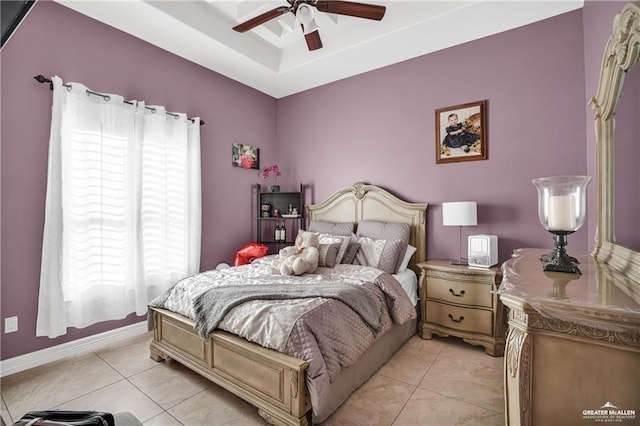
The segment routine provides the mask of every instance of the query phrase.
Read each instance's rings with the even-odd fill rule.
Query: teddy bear
[[[296,238],[294,246],[285,247],[279,251],[278,265],[276,265],[281,275],[301,275],[305,273],[313,273],[317,270],[319,258],[319,240],[317,234],[308,232],[300,232]]]

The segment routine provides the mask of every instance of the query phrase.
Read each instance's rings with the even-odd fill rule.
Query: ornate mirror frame
[[[640,283],[640,252],[616,244],[614,222],[614,191],[615,185],[614,178],[615,166],[614,149],[615,111],[621,95],[626,72],[632,68],[639,59],[640,49],[640,8],[633,4],[628,4],[615,16],[612,34],[609,39],[604,54],[598,90],[596,96],[590,100],[589,105],[595,111],[597,186],[597,219],[594,251],[591,254],[599,261],[608,265],[624,274],[634,281]]]

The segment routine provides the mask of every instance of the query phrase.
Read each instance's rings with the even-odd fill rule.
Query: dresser
[[[500,298],[509,309],[509,328],[505,357],[505,416],[508,425],[563,425],[594,424],[602,422],[640,425],[640,294],[637,287],[623,275],[588,255],[576,256],[582,274],[544,272],[539,257],[549,250],[522,249],[514,252],[512,258],[503,264],[504,278],[499,290]]]
[[[447,260],[429,260],[418,264],[421,272],[419,285],[421,314],[420,335],[423,339],[431,339],[432,335],[461,337],[467,343],[483,346],[487,354],[494,356],[503,356],[505,344],[504,331],[505,319],[504,308],[496,293],[502,277],[499,267],[487,268],[476,268],[452,264]]]

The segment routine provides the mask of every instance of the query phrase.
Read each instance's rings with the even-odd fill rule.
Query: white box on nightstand
[[[479,235],[472,235],[468,236],[468,265],[472,266],[488,268],[498,264],[498,239],[496,235],[491,235],[481,234]]]

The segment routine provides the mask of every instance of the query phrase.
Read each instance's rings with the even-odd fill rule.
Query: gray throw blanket
[[[209,289],[196,298],[194,305],[196,327],[200,335],[205,338],[212,332],[232,308],[242,303],[254,300],[280,300],[313,298],[318,297],[336,299],[344,303],[356,312],[372,330],[376,335],[381,327],[382,315],[385,308],[382,302],[371,294],[371,290],[362,285],[356,285],[337,283],[317,283],[312,285],[306,284],[275,284],[267,286],[239,285],[223,286]]]

